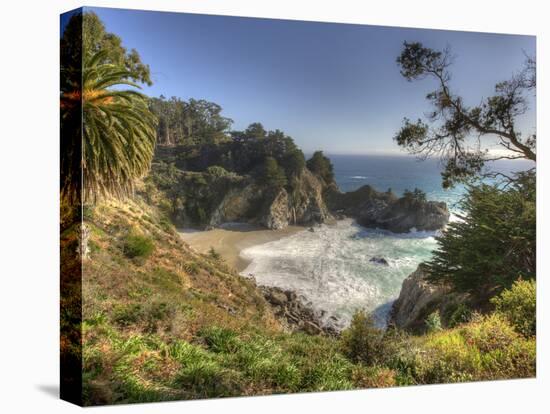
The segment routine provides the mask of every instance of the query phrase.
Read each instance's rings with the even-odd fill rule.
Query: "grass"
[[[110,403],[139,402],[178,398],[200,398],[280,393],[284,392],[341,390],[353,388],[354,366],[338,352],[337,341],[326,338],[316,338],[299,334],[280,334],[273,337],[258,333],[253,335],[239,335],[234,331],[214,326],[201,330],[193,342],[178,339],[168,343],[156,334],[135,334],[131,336],[121,335],[117,327],[103,320],[99,325],[89,322],[84,325],[88,343],[84,357],[84,369],[90,390],[103,383],[117,388]],[[88,403],[99,403],[91,398]]]

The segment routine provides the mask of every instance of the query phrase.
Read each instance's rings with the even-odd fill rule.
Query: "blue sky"
[[[292,137],[306,153],[320,148],[328,153],[399,153],[399,149],[392,139],[405,116],[414,119],[422,116],[429,108],[424,96],[437,86],[432,80],[410,83],[402,78],[395,60],[401,50],[403,41],[419,41],[432,48],[450,46],[455,57],[452,86],[470,105],[478,104],[482,98],[492,94],[495,83],[506,79],[520,69],[525,58],[524,53],[535,55],[535,37],[529,36],[493,34],[264,19],[97,8],[86,8],[98,14],[108,31],[120,35],[126,48],[137,48],[143,61],[150,64],[154,85],[143,89],[150,96],[159,96],[204,99],[216,102],[224,108],[224,114],[234,120],[234,129],[242,129],[252,122],[262,122],[267,129],[280,129]],[[527,134],[535,126],[533,109],[521,121],[521,127]]]

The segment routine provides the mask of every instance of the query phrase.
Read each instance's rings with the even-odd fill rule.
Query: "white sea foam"
[[[463,219],[456,214],[454,213],[456,212],[451,211],[449,219],[449,222],[460,222],[464,221]]]
[[[304,231],[279,240],[251,247],[242,251],[241,255],[252,262],[241,274],[246,275],[252,274],[260,285],[275,286],[294,290],[306,300],[318,312],[325,311],[323,321],[328,324],[335,324],[331,316],[338,318],[339,328],[348,324],[355,310],[362,308],[375,313],[380,321],[384,321],[390,308],[389,304],[398,296],[403,279],[415,269],[418,263],[430,257],[431,252],[435,246],[434,232],[412,232],[404,234],[396,234],[386,231],[366,229],[359,226],[351,220],[343,220],[334,225],[323,225],[315,228],[313,232]],[[378,264],[368,261],[373,257],[382,257],[387,260],[388,266]]]
[[[349,177],[352,179],[363,180],[369,178],[366,176],[357,175]]]

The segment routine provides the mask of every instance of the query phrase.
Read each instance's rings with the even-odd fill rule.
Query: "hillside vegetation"
[[[351,365],[337,350],[337,341],[333,339],[286,333],[282,329],[262,295],[251,282],[239,276],[218,258],[193,252],[179,237],[172,225],[157,212],[139,200],[102,203],[86,210],[85,220],[91,231],[90,258],[84,261],[83,300],[83,323],[85,399],[88,404],[206,397],[279,392],[303,389],[315,390],[352,388]],[[152,243],[152,250],[135,248],[140,242],[145,245]],[[129,250],[129,240],[133,248]]]
[[[308,391],[321,391],[533,376],[535,372],[535,337],[518,334],[502,313],[481,317],[456,328],[414,337],[393,328],[384,333],[358,317],[341,338],[284,331],[260,292],[252,282],[239,276],[214,255],[197,254],[180,239],[173,226],[159,211],[138,197],[133,200],[103,202],[84,211],[86,224],[90,229],[90,257],[83,262],[83,352],[84,402],[88,405]],[[376,349],[375,356],[365,356],[364,349]],[[71,238],[69,230],[65,236],[65,243]]]

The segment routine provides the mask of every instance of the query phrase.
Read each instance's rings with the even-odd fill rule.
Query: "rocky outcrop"
[[[237,188],[229,188],[219,204],[215,208],[209,219],[209,227],[215,227],[227,222],[232,222],[247,221],[253,218],[253,211],[256,205],[260,202],[261,194],[256,186],[252,184]]]
[[[215,227],[228,222],[240,222],[261,225],[270,229],[281,229],[291,224],[309,226],[333,221],[335,217],[340,218],[350,217],[356,219],[359,224],[366,227],[386,229],[395,232],[407,232],[413,229],[420,230],[435,230],[443,227],[449,219],[449,213],[445,203],[426,201],[413,193],[408,197],[397,198],[392,192],[379,192],[367,185],[355,191],[344,193],[339,190],[335,182],[328,182],[304,167],[298,175],[291,178],[285,187],[275,188],[267,186],[255,175],[241,175],[226,171],[221,168],[201,172],[179,170],[173,166],[158,162],[153,165],[153,177],[164,194],[165,199],[158,202],[168,206],[171,211],[174,222],[181,226],[199,226],[208,228]]]
[[[325,199],[330,209],[337,215],[355,218],[359,224],[367,227],[384,229],[399,233],[408,232],[414,229],[419,230],[436,230],[446,226],[450,215],[445,202],[417,200],[407,197],[398,198],[391,192],[379,192],[367,185],[362,187],[355,191],[344,193],[340,192],[336,186],[332,185],[325,192]]]
[[[287,191],[283,188],[276,193],[272,200],[268,200],[265,207],[266,212],[260,217],[260,224],[261,224],[269,229],[277,230],[282,229],[288,226],[290,219],[289,199]]]
[[[450,287],[442,285],[436,285],[427,280],[426,273],[420,266],[403,281],[402,287],[398,298],[393,304],[390,316],[390,322],[399,328],[415,332],[422,332],[425,328],[425,319],[433,312],[438,311],[443,316],[448,314],[450,309],[454,308],[457,304],[462,303],[468,300],[468,296],[465,294],[452,293]]]
[[[278,189],[264,188],[252,182],[239,186],[228,187],[210,216],[209,221],[209,227],[215,227],[226,222],[247,222],[253,224],[259,224],[269,229],[276,230],[286,228],[289,224],[308,225],[323,223],[334,220],[323,199],[323,184],[310,171],[305,168],[293,184],[291,193],[285,188]]]
[[[307,225],[329,222],[334,219],[326,204],[323,196],[324,190],[324,185],[321,180],[314,175],[306,168],[304,168],[289,199],[289,205],[291,216],[292,224]]]
[[[381,265],[388,266],[390,266],[389,265],[388,261],[385,258],[381,257],[373,257],[369,259],[369,262]]]
[[[450,214],[445,203],[432,201],[418,202],[410,202],[402,198],[380,209],[375,209],[367,214],[363,214],[358,217],[358,223],[367,227],[373,227],[385,229],[398,233],[407,232],[413,229],[420,230],[437,230],[443,228],[448,222]]]
[[[291,331],[301,331],[313,335],[324,334],[333,336],[338,335],[338,331],[332,327],[323,325],[319,316],[310,308],[304,304],[304,299],[299,297],[296,293],[290,290],[286,290],[276,287],[271,287],[263,286],[259,288],[268,302],[273,308],[275,314],[287,329]]]

